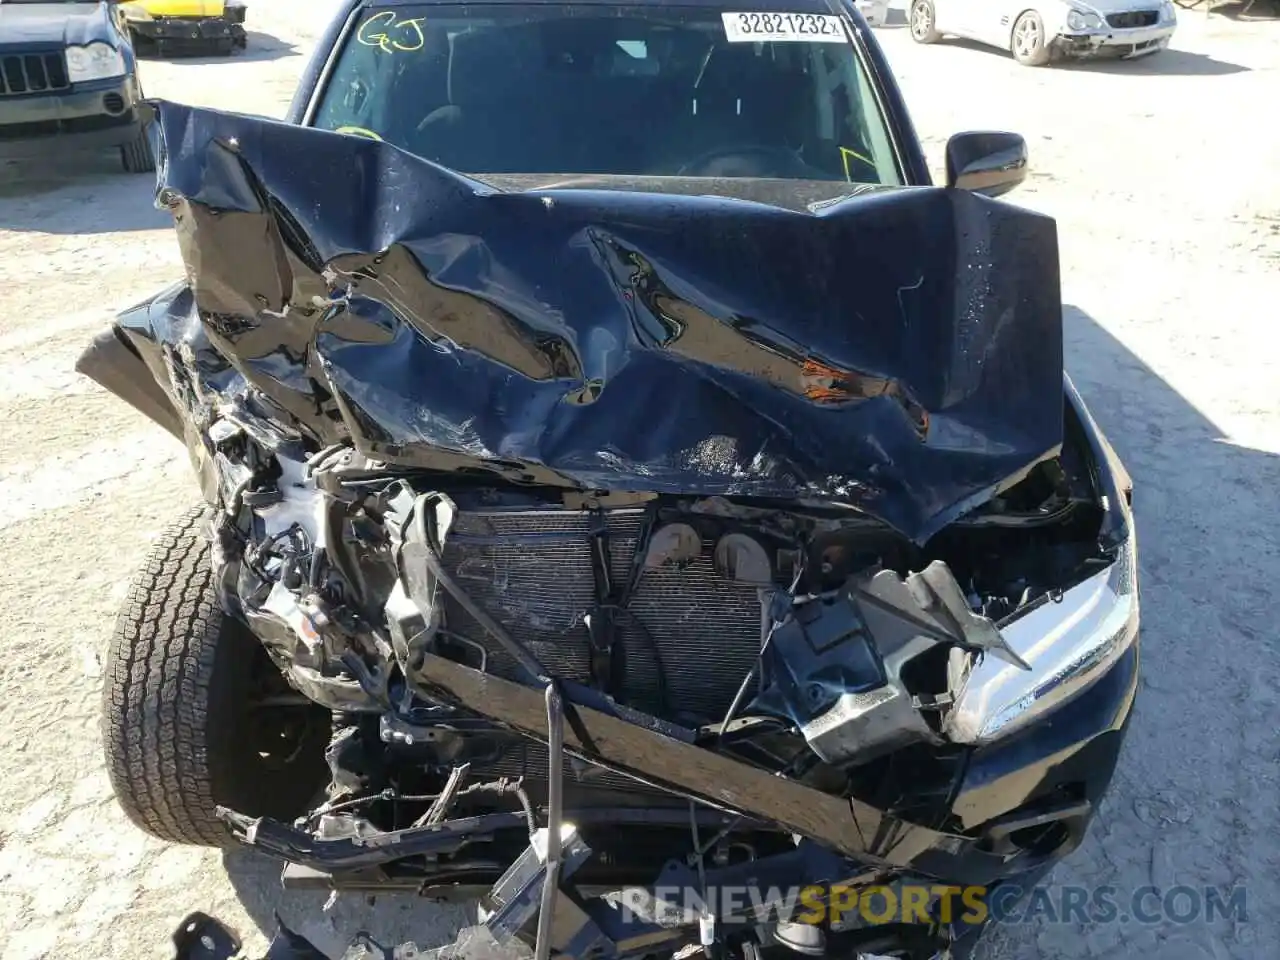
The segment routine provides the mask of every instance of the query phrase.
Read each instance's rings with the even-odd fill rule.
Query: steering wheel
[[[676,176],[728,176],[774,178],[801,177],[809,168],[795,153],[784,148],[762,145],[748,144],[713,149],[682,165],[677,171]]]

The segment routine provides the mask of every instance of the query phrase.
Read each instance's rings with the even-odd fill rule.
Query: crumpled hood
[[[29,44],[71,44],[80,45],[97,40],[107,40],[112,38],[109,22],[104,14],[102,5],[95,3],[0,3],[0,51]]]
[[[158,196],[173,212],[190,283],[120,318],[125,335],[187,409],[238,403],[325,445],[350,437],[363,453],[392,463],[574,488],[823,500],[859,507],[920,541],[1060,450],[1063,414],[1061,309],[1055,224],[1051,219],[969,193],[937,188],[875,191],[800,211],[744,200],[626,190],[536,189],[505,193],[377,141],[160,102],[155,123],[163,146]]]

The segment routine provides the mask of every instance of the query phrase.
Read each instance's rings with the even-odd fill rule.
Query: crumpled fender
[[[118,326],[114,325],[96,336],[82,353],[75,366],[76,371],[88,377],[129,404],[180,440],[184,438],[183,418],[170,396],[157,380],[141,356],[125,337]]]

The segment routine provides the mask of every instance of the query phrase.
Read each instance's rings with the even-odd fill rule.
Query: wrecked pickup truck
[[[114,789],[129,817],[157,837],[193,844],[242,843],[285,862],[286,885],[482,899],[485,936],[574,960],[674,955],[956,958],[970,951],[989,912],[948,910],[948,890],[985,902],[1031,883],[1079,844],[1113,773],[1138,684],[1138,587],[1129,480],[1064,373],[1056,229],[1052,220],[994,199],[1025,176],[1025,145],[1013,134],[959,134],[948,144],[948,184],[934,187],[883,58],[854,8],[805,2],[788,9],[809,34],[755,41],[751,25],[714,6],[508,5],[351,5],[317,55],[288,123],[154,103],[159,205],[172,211],[187,278],[123,314],[84,354],[78,368],[186,442],[206,501],[175,522],[142,567],[120,617],[106,680],[103,740]],[[435,64],[389,45],[404,17],[416,22]],[[857,906],[873,888],[911,910]],[[557,91],[572,81],[582,93],[569,110]],[[622,110],[651,96],[664,110]]]

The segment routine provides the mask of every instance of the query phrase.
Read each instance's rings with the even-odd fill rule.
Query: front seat
[[[462,33],[453,38],[448,71],[448,104],[431,112],[421,123],[414,139],[419,155],[461,172],[517,172],[517,157],[527,157],[531,144],[525,141],[530,109],[536,109],[536,93],[529,84],[541,67],[527,38],[507,29],[485,29]]]
[[[684,111],[680,141],[685,162],[719,151],[752,146],[797,151],[802,145],[807,118],[811,115],[807,78],[802,72],[786,70],[764,54],[758,55],[752,46],[735,44],[719,47],[711,55]],[[766,171],[752,169],[752,162],[739,161],[722,170],[703,169],[701,175],[769,175]]]

